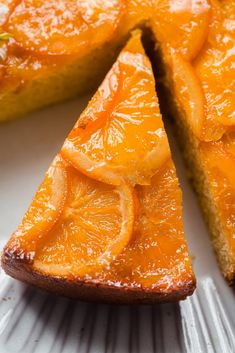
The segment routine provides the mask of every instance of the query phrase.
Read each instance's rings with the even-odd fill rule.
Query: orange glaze
[[[175,48],[187,60],[191,59],[196,56],[205,41],[210,17],[210,11],[209,0],[202,0],[198,1],[188,0],[177,1],[171,0],[110,0],[104,2],[100,0],[95,1],[55,0],[40,1],[32,0],[5,0],[4,7],[0,8],[0,20],[2,17],[2,31],[11,33],[14,37],[3,45],[4,54],[0,60],[1,89],[6,90],[32,79],[38,76],[49,73],[53,70],[82,56],[89,55],[90,51],[101,46],[105,42],[114,40],[122,36],[135,26],[143,21],[150,23],[157,37],[162,45]],[[5,10],[8,3],[9,11]]]
[[[88,187],[78,193],[79,197],[73,196],[73,202],[69,199],[66,204],[61,218],[57,224],[47,235],[42,243],[38,243],[34,264],[35,269],[50,275],[64,275],[72,279],[85,277],[95,282],[102,283],[116,284],[137,287],[165,289],[170,289],[178,284],[192,280],[191,266],[186,243],[184,238],[181,217],[181,194],[173,165],[169,160],[152,179],[150,186],[135,186],[136,198],[135,203],[138,202],[138,210],[135,216],[135,222],[130,241],[116,257],[114,261],[100,269],[91,265],[92,272],[85,272],[81,268],[81,263],[90,262],[105,250],[108,242],[112,242],[115,236],[115,221],[118,226],[120,219],[118,213],[116,218],[113,210],[114,204],[109,201],[113,187],[96,182],[84,176],[82,178]],[[77,210],[77,218],[68,213],[76,198],[79,202]],[[74,170],[70,169],[71,175],[81,178],[80,174]],[[99,191],[102,196],[102,204],[99,205],[97,197]],[[109,204],[111,215],[107,207],[102,212],[105,202]],[[99,226],[99,232],[95,231],[96,221]],[[97,237],[101,231],[102,237]],[[82,191],[86,196],[82,198]],[[74,223],[76,218],[78,223]],[[96,199],[92,200],[95,195]]]
[[[235,70],[234,66],[235,60],[235,2],[231,0],[224,0],[220,2],[212,0],[212,20],[210,25],[208,39],[203,49],[193,63],[195,73],[200,80],[206,101],[204,118],[200,136],[200,140],[211,141],[220,139],[225,132],[230,130],[235,124]]]
[[[125,4],[122,0],[110,0],[106,1],[98,0],[94,1],[72,0],[21,0],[18,4],[8,19],[6,26],[9,32],[13,34],[14,38],[18,45],[28,51],[36,53],[40,55],[67,55],[76,54],[83,50],[95,47],[109,40],[119,23]]]
[[[60,216],[64,207],[65,201],[67,197],[68,183],[68,178],[67,171],[65,167],[66,164],[59,155],[57,156],[52,163],[45,176],[43,181],[39,187],[33,200],[20,225],[9,243],[12,252],[17,251],[18,247],[24,249],[22,256],[23,258],[25,252],[29,258],[33,257],[35,253],[36,245],[48,230],[52,228]]]
[[[96,153],[92,154],[93,167],[99,161],[100,155],[115,148],[115,153],[107,160],[103,160],[107,168],[102,170],[104,183],[96,179],[96,175],[89,175],[88,170],[72,164],[69,154],[66,161],[59,153],[50,168],[19,228],[13,235],[4,251],[13,259],[26,260],[32,271],[37,271],[48,276],[60,276],[71,279],[86,279],[100,284],[104,283],[120,285],[136,288],[155,289],[159,291],[173,291],[179,288],[187,288],[188,283],[195,283],[183,231],[181,201],[181,193],[173,164],[170,156],[167,139],[164,144],[168,152],[167,158],[162,159],[162,146],[157,143],[162,134],[155,134],[155,130],[160,128],[165,134],[153,85],[154,80],[150,64],[141,45],[140,32],[136,31],[122,52],[101,86],[100,90],[109,87],[103,94],[98,93],[98,98],[92,99],[84,113],[88,122],[96,122],[97,117],[102,111],[102,131],[111,146],[107,151],[102,144],[96,143]],[[154,146],[158,152],[153,160],[149,159],[149,166],[159,159],[158,167],[154,163],[147,185],[142,185],[136,180],[129,181],[124,172],[129,171],[128,175],[135,175],[135,170],[127,157],[129,153],[139,155],[139,143],[134,144],[125,149],[128,143],[132,143],[129,135],[142,140],[143,153],[148,156]],[[113,185],[106,174],[111,162],[115,163],[118,155],[118,164],[124,168],[119,170],[116,176],[122,176],[118,185]],[[116,130],[110,129],[108,123],[111,118],[110,107],[119,106],[119,116],[124,119],[123,125],[117,119]],[[120,71],[123,80],[121,86],[110,85],[110,78],[121,62]],[[95,130],[96,125],[87,130],[85,124],[80,144],[85,143]],[[88,157],[93,151],[93,141],[89,140],[83,153]],[[145,175],[144,164],[138,171],[141,181]],[[152,116],[152,104],[158,114]],[[131,81],[133,89],[129,89],[128,77]],[[147,132],[153,137],[150,145]],[[123,137],[116,140],[118,131]],[[77,133],[77,123],[73,132]],[[141,87],[138,82],[145,82]],[[139,114],[142,120],[140,125]]]
[[[186,282],[192,280],[191,266],[183,231],[181,208],[181,192],[178,186],[178,181],[175,174],[175,170],[171,161],[168,161],[153,178],[150,186],[137,186],[136,190],[139,202],[138,214],[134,228],[134,232],[131,241],[125,249],[112,264],[109,270],[98,275],[105,281],[117,282],[141,286],[148,288],[170,289],[180,283]]]
[[[229,248],[235,257],[235,179],[235,132],[231,132],[225,134],[221,140],[213,142],[204,142],[200,144],[200,152],[210,184],[214,201],[218,211],[218,217],[220,218],[224,233],[228,241]]]
[[[132,185],[139,184],[149,184],[152,177],[165,161],[169,159],[170,151],[160,112],[157,98],[155,92],[155,83],[150,62],[146,56],[140,40],[141,32],[135,33],[135,37],[131,38],[119,56],[112,68],[67,138],[61,151],[62,155],[75,167],[92,178],[114,185],[119,185],[123,179]]]
[[[44,233],[44,237],[36,245],[36,254],[34,266],[40,270],[53,275],[85,275],[89,274],[94,275],[95,272],[110,264],[119,254],[129,242],[132,236],[134,217],[134,198],[133,200],[134,189],[125,184],[123,184],[117,187],[98,182],[82,174],[74,168],[65,163],[64,166],[68,179],[67,198],[63,210],[59,219],[55,226]]]
[[[43,75],[51,74],[52,71],[69,64],[77,59],[100,47],[103,43],[110,42],[116,32],[118,26],[122,27],[120,22],[123,16],[125,8],[125,1],[117,0],[110,0],[104,3],[101,1],[81,1],[69,0],[51,1],[15,0],[13,6],[9,7],[9,11],[10,15],[6,16],[0,32],[12,33],[12,38],[6,43],[0,43],[0,49],[3,53],[0,56],[0,74],[2,77],[0,84],[2,91],[22,85],[26,82]],[[0,19],[1,17],[1,6],[0,8]]]
[[[200,141],[215,141],[220,139],[226,131],[230,131],[235,124],[235,75],[234,62],[235,54],[234,50],[235,46],[235,2],[231,0],[224,0],[220,2],[216,0],[211,0],[211,17],[209,26],[205,32],[204,44],[197,53],[190,58],[190,61],[186,61],[187,56],[171,47],[163,45],[165,60],[172,75],[173,81],[173,91],[180,110],[185,112],[185,116],[193,132]]]
[[[125,249],[114,262],[109,270],[101,275],[106,281],[132,283],[140,286],[164,289],[171,288],[180,283],[186,282],[192,280],[191,265],[184,236],[182,223],[181,194],[172,161],[168,161],[152,179],[150,186],[136,186],[137,197],[139,201],[138,216],[135,223],[133,236],[131,241]]]
[[[198,53],[202,47],[206,39],[208,32],[208,28],[210,21],[210,17],[211,13],[210,8],[210,2],[207,0],[201,0],[197,1],[193,0],[182,0],[178,1],[172,0],[159,0],[155,1],[152,1],[153,5],[153,10],[151,18],[151,25],[157,39],[163,47],[170,48],[174,48],[174,50],[181,54],[184,59],[188,61],[193,59]]]

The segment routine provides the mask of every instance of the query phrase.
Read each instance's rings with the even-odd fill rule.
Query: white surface
[[[87,304],[52,296],[31,288],[8,277],[2,271],[0,275],[0,353],[22,352],[27,353],[60,353],[87,352],[96,353],[108,352],[123,353],[129,352],[148,353],[160,352],[175,353],[191,352],[198,353],[231,353],[235,352],[235,289],[229,287],[220,274],[206,230],[193,193],[185,177],[185,173],[177,149],[173,148],[178,172],[184,193],[184,219],[186,236],[190,246],[190,252],[194,258],[193,263],[198,282],[198,288],[193,296],[180,304],[169,304],[145,307],[136,307]],[[17,227],[45,171],[56,152],[60,147],[66,135],[73,125],[79,113],[86,104],[88,97],[77,101],[50,108],[23,119],[0,125],[0,246],[3,246],[13,230]]]

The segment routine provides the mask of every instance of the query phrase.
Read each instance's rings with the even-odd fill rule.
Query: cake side
[[[192,276],[166,289],[161,290],[160,288],[148,289],[144,287],[133,287],[122,285],[117,286],[115,283],[102,283],[94,282],[80,278],[71,278],[71,279],[61,276],[52,276],[39,271],[33,268],[28,264],[22,261],[16,260],[5,253],[1,259],[2,266],[4,270],[8,275],[29,285],[34,286],[51,293],[75,299],[93,302],[120,304],[151,304],[173,302],[186,299],[188,296],[192,295],[195,289],[196,283],[195,277]]]
[[[163,115],[167,116],[174,126],[177,138],[186,164],[188,177],[196,193],[206,222],[222,273],[229,283],[233,283],[235,276],[235,257],[228,239],[228,235],[224,227],[224,220],[221,219],[221,213],[213,193],[213,188],[209,178],[208,170],[205,164],[205,158],[200,148],[201,142],[196,136],[189,121],[188,115],[179,101],[175,92],[173,77],[174,75],[170,61],[169,56],[164,56],[159,43],[155,52],[152,56],[159,69],[158,73],[160,77],[157,83],[157,89]]]
[[[84,94],[92,91],[96,89],[106,73],[110,68],[127,38],[127,36],[104,44],[99,48],[94,50],[85,56],[65,62],[65,64],[60,64],[46,72],[35,76],[35,78],[23,80],[17,79],[17,82],[11,87],[2,88],[0,91],[0,100],[1,104],[0,117],[0,121],[5,121],[19,117],[43,107],[77,97]]]
[[[197,139],[192,131],[190,133],[190,128],[186,123],[185,115],[181,112],[174,110],[174,115],[175,125],[179,143],[186,163],[189,179],[190,179],[198,197],[200,205],[204,215],[204,218],[208,226],[212,241],[222,273],[231,285],[235,278],[235,258],[227,237],[226,231],[224,228],[224,220],[221,219],[221,212],[213,193],[213,186],[212,186],[208,175],[208,171],[204,163],[204,156],[201,152],[200,147],[200,141]]]

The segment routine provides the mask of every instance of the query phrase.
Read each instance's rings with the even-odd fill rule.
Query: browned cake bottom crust
[[[27,262],[16,260],[3,254],[2,259],[2,266],[5,272],[12,277],[31,285],[34,285],[42,289],[55,294],[86,301],[123,304],[152,304],[160,302],[174,302],[185,299],[185,298],[193,293],[195,289],[196,282],[194,277],[190,280],[177,283],[174,288],[170,287],[161,291],[159,288],[149,289],[139,287],[133,288],[126,286],[102,283],[97,283],[90,281],[75,279],[70,280],[66,278],[55,276],[49,276],[34,270]]]

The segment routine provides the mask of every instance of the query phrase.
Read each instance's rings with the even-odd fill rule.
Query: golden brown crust
[[[166,289],[160,290],[160,288],[149,289],[137,287],[132,287],[103,283],[97,283],[90,281],[86,281],[79,279],[71,279],[55,276],[49,276],[34,270],[30,261],[17,259],[16,257],[9,254],[7,248],[5,248],[1,260],[1,265],[5,272],[12,277],[31,285],[34,285],[42,289],[55,294],[86,301],[110,303],[123,304],[152,304],[160,302],[175,302],[181,300],[183,300],[194,292],[196,285],[196,281],[194,275],[192,274],[190,279],[175,284],[174,288],[171,287]]]

